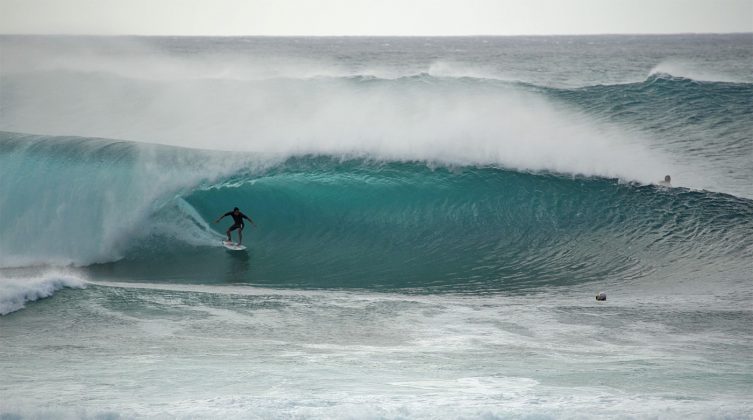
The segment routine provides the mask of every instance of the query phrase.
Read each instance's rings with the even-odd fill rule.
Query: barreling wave
[[[293,287],[345,287],[510,289],[606,280],[623,281],[682,273],[701,278],[707,270],[744,272],[753,253],[753,201],[713,192],[674,189],[620,182],[610,178],[513,171],[492,165],[450,165],[422,161],[304,155],[284,159],[80,138],[52,138],[4,133],[0,148],[1,179],[0,265],[5,266],[52,264],[87,266],[95,274],[124,278],[206,282],[227,281]],[[249,254],[226,254],[219,244],[224,226],[213,226],[209,222],[235,205],[254,217],[259,228],[245,230]]]

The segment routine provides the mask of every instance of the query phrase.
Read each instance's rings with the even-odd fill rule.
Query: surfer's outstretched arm
[[[254,221],[249,217],[244,214],[241,216],[246,219],[255,227],[256,227],[256,225]]]
[[[216,223],[214,224],[219,223],[220,220],[229,215],[231,215],[232,212],[228,212],[224,214],[213,222]]]

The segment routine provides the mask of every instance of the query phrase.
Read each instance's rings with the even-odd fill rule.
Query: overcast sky
[[[753,32],[753,0],[308,0],[0,0],[0,33],[71,34],[208,35],[481,35],[640,33]]]

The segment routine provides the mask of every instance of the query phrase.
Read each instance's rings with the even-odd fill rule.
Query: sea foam
[[[49,297],[58,291],[64,288],[71,288],[82,289],[86,287],[85,281],[81,278],[75,275],[54,271],[31,277],[16,276],[8,277],[0,276],[0,315],[6,315],[24,308],[26,303],[35,301]]]

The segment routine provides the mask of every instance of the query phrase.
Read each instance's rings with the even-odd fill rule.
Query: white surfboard
[[[226,249],[234,251],[246,250],[246,247],[242,245],[235,243],[231,241],[222,241],[222,244]]]

